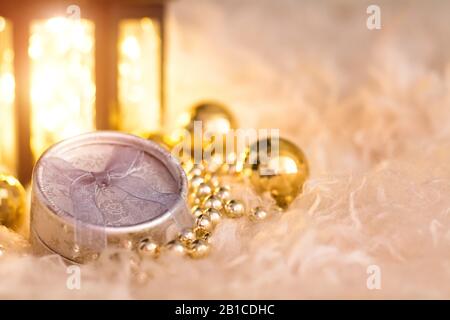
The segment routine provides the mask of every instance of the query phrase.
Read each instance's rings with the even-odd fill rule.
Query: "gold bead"
[[[213,195],[211,195],[206,198],[203,203],[203,208],[207,209],[208,208],[213,208],[217,210],[222,210],[223,206],[223,204],[221,200],[217,197]]]
[[[210,218],[207,214],[203,214],[199,216],[196,221],[196,225],[197,227],[205,230],[206,231],[211,231],[213,228],[213,224]]]
[[[182,167],[186,173],[190,173],[189,172],[193,167],[194,165],[192,160],[190,159],[181,159],[180,162]]]
[[[210,251],[210,246],[206,241],[200,240],[195,240],[193,244],[191,249],[189,251],[189,256],[193,258],[202,258],[208,255]]]
[[[190,186],[192,190],[197,190],[201,184],[202,185],[204,182],[204,178],[200,176],[194,176],[190,181]]]
[[[246,161],[247,166],[246,173],[250,176],[250,180],[256,191],[260,193],[269,192],[276,202],[281,208],[286,209],[301,191],[304,183],[309,175],[309,170],[306,158],[302,151],[294,144],[285,139],[273,139],[269,138],[259,140],[251,145]]]
[[[217,190],[214,194],[217,198],[224,202],[227,202],[231,197],[231,193],[229,189],[230,188],[225,187],[221,187],[217,189]]]
[[[198,198],[203,199],[211,195],[213,190],[212,189],[210,185],[206,183],[202,183],[198,186],[197,191],[197,193],[196,194]]]
[[[211,223],[212,221],[213,226],[216,226],[221,220],[221,215],[220,211],[214,208],[208,208],[205,212],[205,214],[209,216]]]
[[[147,257],[156,258],[159,256],[161,247],[155,242],[148,238],[145,238],[140,242],[138,247],[138,251],[141,257]]]
[[[186,252],[186,247],[178,240],[172,240],[165,245],[165,249],[168,251],[181,256],[185,254]]]
[[[195,207],[192,207],[191,211],[194,216],[194,217],[198,217],[203,214],[203,210],[198,206],[193,206]]]
[[[268,215],[266,211],[262,208],[261,207],[257,207],[253,209],[252,210],[250,216],[249,216],[251,220],[255,220],[253,221],[260,220],[264,220],[267,216]]]
[[[227,202],[225,206],[225,211],[228,216],[232,218],[237,218],[242,216],[245,212],[245,208],[244,204],[240,201],[236,200],[231,200]]]
[[[180,242],[184,244],[184,245],[188,245],[192,243],[196,238],[194,231],[190,228],[185,228],[187,229],[184,229],[180,232],[179,237]]]
[[[200,168],[194,166],[189,172],[188,177],[191,177],[191,179],[194,177],[198,176],[202,176],[203,172]]]
[[[197,239],[200,239],[209,242],[211,234],[211,232],[199,227],[195,227],[194,229],[194,233],[195,233]]]
[[[11,175],[0,173],[0,225],[3,225],[16,231],[22,231],[22,229],[26,224],[27,217],[26,212],[26,193],[23,187],[17,179]]]
[[[202,174],[204,172],[205,168],[205,166],[201,163],[194,163],[193,165],[193,169],[199,170]]]

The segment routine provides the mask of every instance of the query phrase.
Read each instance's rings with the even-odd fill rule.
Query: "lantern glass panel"
[[[35,159],[52,144],[68,137],[95,129],[95,108],[94,41],[94,23],[88,20],[57,17],[45,20],[34,20],[31,25],[28,54],[30,58],[31,84],[30,92],[31,104],[31,148]]]
[[[140,19],[125,19],[120,21],[119,26],[118,57],[118,91],[119,117],[119,129],[127,132],[131,132],[140,135],[159,130],[160,129],[161,109],[161,46],[160,27],[158,23],[149,18],[144,18]]]
[[[16,142],[15,135],[16,131],[15,126],[15,113],[14,109],[15,93],[15,82],[13,64],[14,55],[12,47],[12,27],[10,22],[4,18],[0,16],[0,163],[6,166],[6,170],[15,173],[16,147]]]

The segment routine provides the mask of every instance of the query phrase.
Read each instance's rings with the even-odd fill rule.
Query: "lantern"
[[[18,0],[0,3],[0,164],[6,164],[24,182],[29,181],[33,163],[48,146],[70,136],[93,130],[119,130],[139,134],[158,131],[162,117],[163,97],[163,36],[164,0],[82,0],[78,1],[50,0]]]

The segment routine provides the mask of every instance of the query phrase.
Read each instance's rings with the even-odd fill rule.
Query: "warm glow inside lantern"
[[[0,163],[8,167],[25,183],[29,179],[33,162],[52,144],[70,136],[98,129],[114,129],[142,135],[159,130],[162,117],[163,91],[163,30],[164,0],[93,0],[76,1],[48,0],[39,1],[20,0],[0,5]]]
[[[28,52],[31,62],[31,85],[30,89],[31,101],[31,147],[34,157],[38,157],[50,145],[57,141],[77,134],[82,132],[91,131],[95,128],[95,109],[94,56],[94,24],[90,21],[57,17],[46,20],[33,21],[31,25]]]

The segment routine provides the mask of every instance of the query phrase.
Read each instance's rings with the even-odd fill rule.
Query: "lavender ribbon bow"
[[[171,206],[180,196],[175,193],[165,193],[157,191],[153,187],[152,180],[143,179],[133,174],[142,169],[145,156],[144,152],[129,148],[115,148],[103,171],[97,172],[91,172],[78,169],[65,160],[55,157],[45,158],[44,165],[49,174],[55,177],[60,177],[70,184],[69,193],[72,208],[69,213],[76,219],[75,232],[75,242],[78,246],[98,250],[104,249],[108,243],[105,230],[106,225],[121,225],[120,221],[127,216],[130,210],[124,207],[124,203],[138,203],[141,213],[145,213],[148,220],[168,210]],[[100,233],[97,227],[94,231],[89,225],[101,226]]]

